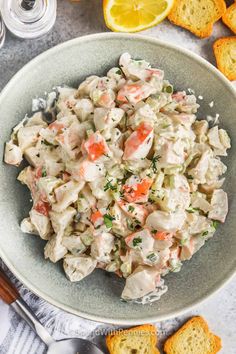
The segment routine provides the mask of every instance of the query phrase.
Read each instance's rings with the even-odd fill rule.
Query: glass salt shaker
[[[57,5],[57,0],[2,0],[1,6],[2,18],[5,23],[6,27],[16,36],[21,38],[30,39],[39,37],[50,31],[54,24],[56,19]]]
[[[5,36],[6,32],[4,23],[3,22],[1,15],[1,11],[0,13],[0,48],[2,47],[5,41]]]

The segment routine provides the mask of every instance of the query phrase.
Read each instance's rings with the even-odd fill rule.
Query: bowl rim
[[[224,279],[220,280],[203,296],[189,305],[179,310],[173,311],[168,314],[158,316],[158,312],[152,316],[145,317],[138,319],[128,320],[130,319],[121,319],[109,318],[88,314],[82,311],[77,310],[65,304],[59,302],[52,297],[46,294],[42,291],[13,266],[5,253],[2,249],[0,244],[0,256],[6,265],[10,270],[22,283],[26,287],[35,294],[56,307],[85,319],[102,323],[129,326],[140,324],[144,324],[148,322],[158,322],[179,316],[191,310],[220,291],[223,287],[230,282],[236,273],[236,268],[234,265],[232,268]],[[52,54],[64,48],[68,48],[71,46],[85,42],[97,40],[104,40],[112,38],[127,39],[137,39],[141,41],[144,41],[181,52],[191,59],[197,62],[213,73],[220,80],[225,84],[236,100],[236,91],[231,83],[218,69],[205,59],[199,55],[187,49],[149,36],[137,34],[119,33],[102,32],[79,37],[63,42],[45,51],[38,55],[27,63],[19,70],[11,78],[0,93],[0,101],[4,100],[4,97],[20,76],[36,65],[41,59],[45,59]]]

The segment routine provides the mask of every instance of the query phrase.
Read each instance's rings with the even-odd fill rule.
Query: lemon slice
[[[121,32],[137,32],[154,26],[163,20],[169,13],[175,0],[103,0],[103,8],[105,20],[107,27],[114,31]]]

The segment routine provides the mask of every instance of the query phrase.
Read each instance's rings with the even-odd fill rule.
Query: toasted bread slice
[[[106,343],[110,354],[161,354],[156,347],[157,341],[157,337],[156,330],[155,326],[148,324],[144,325],[125,330],[106,336]]]
[[[221,339],[210,332],[207,324],[203,318],[199,316],[194,317],[188,321],[173,335],[166,341],[164,346],[164,350],[166,354],[203,354],[216,354],[221,348]]]
[[[216,40],[213,46],[217,64],[217,66],[222,73],[231,81],[236,80],[236,36],[232,37],[227,37]]]
[[[236,34],[236,3],[234,3],[234,4],[229,7],[228,7],[226,11],[222,17],[223,22]]]
[[[199,37],[204,38],[210,36],[212,32],[213,28],[213,24],[220,19],[226,10],[226,6],[224,0],[179,0],[175,1],[174,5],[169,15],[168,14],[168,19],[175,24],[184,28],[190,31]]]

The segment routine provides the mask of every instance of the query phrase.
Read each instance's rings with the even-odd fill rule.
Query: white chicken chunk
[[[21,231],[25,233],[34,234],[38,235],[38,233],[35,227],[32,222],[31,223],[30,217],[27,217],[22,220],[20,225]]]
[[[82,241],[79,233],[75,233],[63,238],[62,241],[62,245],[66,247],[69,252],[74,255],[77,256],[85,251],[87,248]]]
[[[55,232],[56,233],[62,237],[65,229],[72,221],[76,213],[76,209],[72,208],[73,207],[69,207],[62,212],[50,211],[49,214],[51,220],[52,226]]]
[[[19,166],[23,158],[23,156],[21,148],[13,143],[14,142],[10,141],[6,143],[5,148],[4,159],[5,163],[16,166]]]
[[[111,233],[105,232],[99,230],[95,231],[95,235],[94,240],[91,246],[91,256],[97,260],[97,261],[102,262],[108,263],[110,260],[110,254],[114,246],[114,237]]]
[[[106,108],[98,107],[100,108],[95,108],[94,113],[94,123],[97,130],[102,131],[106,128],[107,128],[111,129],[116,127],[124,115],[124,111],[120,108],[111,108],[110,110]]]
[[[17,135],[19,148],[20,148],[23,153],[27,148],[36,144],[37,142],[38,137],[40,130],[44,127],[40,125],[35,125],[37,126],[32,126],[24,127],[20,128]]]
[[[209,212],[208,217],[212,219],[217,220],[223,223],[225,221],[228,211],[228,200],[227,193],[225,192],[221,189],[216,189],[218,190],[214,190],[211,200],[211,202],[212,210]]]
[[[126,237],[125,240],[126,244],[131,248],[135,249],[139,249],[141,250],[143,254],[147,254],[151,251],[153,251],[154,241],[154,239],[151,234],[149,230],[145,229],[142,230],[137,232],[136,232]]]
[[[64,258],[63,263],[63,267],[67,276],[71,282],[75,282],[81,280],[93,272],[93,271],[96,267],[97,263],[97,261],[92,258],[88,256],[78,256],[68,255]]]
[[[159,279],[159,273],[154,269],[150,267],[146,266],[140,266],[135,269],[135,270],[126,280],[125,288],[124,289],[121,296],[122,298],[127,300],[140,298],[155,290],[155,289],[157,285],[157,279]]]
[[[67,250],[61,243],[61,241],[59,237],[55,235],[47,242],[47,243],[44,249],[44,253],[45,259],[49,258],[51,262],[55,263],[59,261],[61,259],[67,254]]]
[[[84,186],[84,182],[83,181],[79,182],[76,182],[72,180],[54,189],[56,201],[57,202],[52,205],[52,209],[57,212],[61,212],[64,210],[78,199],[78,195]]]
[[[148,216],[146,220],[146,226],[152,229],[153,230],[161,231],[174,232],[181,229],[185,221],[186,215],[185,211],[179,210],[175,212],[170,213],[163,211],[157,210],[159,211],[155,211]]]
[[[93,114],[94,109],[93,105],[90,99],[84,98],[80,99],[79,99],[73,109],[76,114],[81,121],[85,121],[92,112]]]
[[[39,235],[42,239],[47,240],[49,239],[52,233],[52,229],[51,224],[49,217],[37,212],[35,209],[32,209],[29,214],[30,216],[31,223],[33,224]]]

